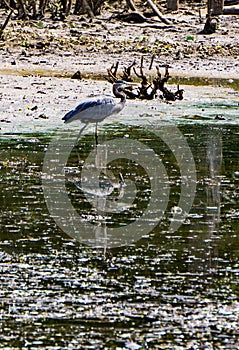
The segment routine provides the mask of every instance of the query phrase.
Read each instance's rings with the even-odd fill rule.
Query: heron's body
[[[124,107],[124,102],[117,103],[117,101],[114,97],[110,96],[97,97],[98,98],[82,102],[77,107],[66,114],[63,119],[65,123],[69,123],[76,120],[79,120],[84,123],[99,122],[103,121],[107,117],[111,115],[119,113]]]
[[[124,107],[126,99],[126,97],[124,93],[117,90],[122,87],[126,83],[120,82],[113,85],[113,92],[115,96],[120,98],[120,101],[118,103],[117,99],[112,96],[107,95],[102,97],[97,97],[93,99],[80,103],[77,107],[66,114],[63,119],[65,123],[69,123],[76,120],[79,120],[84,123],[97,123],[102,121],[109,116],[115,114],[119,113]]]
[[[126,96],[123,89],[128,85],[135,85],[121,80],[113,84],[113,91],[115,98],[109,95],[104,96],[85,101],[81,103],[74,109],[70,111],[62,118],[66,124],[74,121],[79,120],[85,124],[78,134],[78,139],[88,123],[96,123],[95,135],[96,143],[98,145],[97,124],[102,121],[106,118],[111,115],[119,113],[125,106]],[[120,98],[118,102],[116,98]]]

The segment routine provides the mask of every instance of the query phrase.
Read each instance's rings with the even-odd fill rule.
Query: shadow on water
[[[19,135],[1,140],[1,231],[0,253],[1,283],[1,346],[21,347],[92,349],[122,348],[136,349],[140,348],[191,349],[238,349],[239,322],[238,253],[239,246],[238,229],[238,194],[239,174],[238,139],[239,127],[223,125],[184,125],[178,127],[193,154],[196,169],[197,185],[192,208],[176,231],[169,230],[173,212],[181,209],[178,205],[182,188],[181,170],[173,151],[156,134],[135,126],[107,125],[100,134],[101,140],[130,137],[152,148],[166,168],[169,193],[164,213],[156,225],[152,226],[138,241],[127,246],[99,249],[81,243],[65,234],[55,223],[55,218],[50,216],[43,193],[41,176],[44,157],[50,137],[43,134]],[[109,213],[104,222],[105,226],[116,227],[129,224],[132,217],[136,220],[146,210],[152,194],[150,190],[153,179],[147,175],[143,166],[122,158],[120,164],[112,161],[109,169],[114,175],[118,172],[127,183],[136,183],[136,199],[119,215]],[[91,215],[92,227],[96,228],[97,213],[82,190],[78,172],[88,155],[94,148],[93,135],[87,133],[72,150],[67,164],[66,181],[66,190],[79,215]],[[110,192],[112,202],[120,194],[120,186],[116,187]]]

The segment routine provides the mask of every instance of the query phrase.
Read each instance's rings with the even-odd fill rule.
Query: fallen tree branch
[[[239,0],[225,0],[224,2],[224,6],[228,6],[237,5],[239,4]]]
[[[139,92],[139,98],[143,99],[147,99],[149,100],[153,99],[156,92],[156,91],[154,92],[151,88],[151,90],[150,94],[148,91],[151,87],[151,84],[149,83],[147,78],[143,71],[143,55],[141,58],[140,71],[140,73],[137,73],[136,69],[134,68],[135,75],[139,78],[141,79],[141,86],[138,88]]]
[[[153,2],[154,1],[148,0],[147,1],[148,5],[151,7],[154,12],[159,18],[162,22],[168,25],[172,23],[167,19],[166,19],[158,8]]]
[[[21,0],[19,0],[19,5],[20,5],[18,10],[19,12],[19,18],[21,18],[26,19],[27,15],[25,5],[23,1]]]
[[[152,21],[151,19],[149,23],[149,19],[147,22],[148,23],[124,23],[125,26],[131,26],[133,25],[134,27],[145,28],[162,29],[162,30],[164,29],[168,29],[172,28],[173,30],[174,26],[172,25],[161,25],[152,23]]]
[[[136,11],[136,8],[134,3],[133,0],[126,0],[126,2],[128,6],[130,9],[130,10],[135,11]]]
[[[13,9],[11,9],[8,15],[5,20],[5,21],[1,27],[0,30],[0,39],[2,39],[3,32],[7,25],[10,19],[13,12]]]
[[[16,6],[15,3],[10,3],[12,4],[9,3],[5,0],[3,0],[3,1],[5,5],[9,10],[13,10],[13,12],[15,8],[16,10]],[[13,5],[15,6],[12,6]]]
[[[177,99],[182,100],[183,98],[183,89],[179,89],[179,85],[177,86],[177,90],[175,93],[171,91],[166,87],[165,88],[165,83],[167,82],[170,77],[169,72],[169,66],[167,65],[165,65],[165,73],[163,78],[161,78],[161,74],[158,66],[156,68],[158,77],[154,80],[154,84],[156,91],[157,89],[160,90],[163,94],[162,96],[165,100],[170,101],[176,101]]]
[[[223,9],[223,14],[226,15],[239,15],[239,8],[231,7],[233,8],[227,8]]]
[[[143,23],[148,21],[149,20],[140,13],[138,12],[131,12],[129,13],[124,13],[118,14],[115,16],[113,17],[115,18],[125,22]]]

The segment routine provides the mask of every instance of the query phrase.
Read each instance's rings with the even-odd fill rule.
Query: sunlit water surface
[[[1,181],[1,239],[0,266],[1,272],[0,343],[2,348],[85,349],[237,349],[239,345],[239,251],[238,196],[239,174],[238,138],[239,128],[236,124],[236,103],[231,110],[229,105],[218,106],[219,113],[234,121],[217,120],[211,115],[210,124],[202,120],[211,108],[210,103],[199,107],[202,112],[200,116],[184,111],[177,125],[193,154],[197,179],[195,196],[192,208],[176,231],[169,230],[172,219],[172,211],[177,210],[182,186],[181,171],[173,150],[156,134],[162,127],[163,122],[153,119],[150,127],[111,123],[100,128],[99,143],[107,140],[130,139],[137,140],[153,150],[163,163],[166,170],[169,194],[164,214],[137,241],[125,246],[107,247],[107,242],[100,248],[81,243],[63,232],[56,224],[55,218],[49,214],[42,188],[42,167],[47,148],[52,139],[52,133],[34,133],[2,135],[0,167]],[[70,154],[65,173],[66,191],[77,213],[92,225],[92,232],[96,229],[99,218],[82,191],[78,172],[88,155],[95,148],[93,132],[85,132]],[[127,226],[132,218],[136,220],[146,210],[151,197],[151,180],[142,165],[122,159],[120,165],[112,162],[108,170],[122,175],[123,180],[136,181],[137,197],[133,206],[129,204],[120,216],[108,211],[104,223],[105,228]],[[120,196],[118,186],[110,196]]]

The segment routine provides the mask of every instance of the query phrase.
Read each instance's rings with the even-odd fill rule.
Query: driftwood
[[[152,9],[162,22],[168,25],[172,23],[167,19],[166,19],[158,8],[153,2],[154,1],[148,0],[147,1],[148,4]]]
[[[157,96],[157,92],[160,91],[161,93],[159,97],[167,101],[174,101],[183,99],[183,89],[180,89],[177,85],[177,91],[173,92],[165,86],[168,81],[170,77],[169,72],[169,66],[165,65],[163,66],[165,70],[163,77],[160,71],[160,67],[156,65],[156,75],[151,82],[144,72],[143,64],[144,60],[142,55],[140,66],[138,71],[136,68],[136,63],[135,61],[127,67],[123,67],[123,73],[118,73],[119,62],[111,66],[111,68],[107,70],[108,74],[106,78],[109,82],[113,84],[116,80],[122,80],[130,82],[135,82],[135,79],[140,80],[139,86],[135,92],[129,89],[123,89],[128,99],[141,99],[152,100]],[[152,69],[154,59],[153,55],[150,63],[149,70]],[[132,69],[135,75],[132,77]]]
[[[156,92],[154,88],[151,89],[152,84],[149,83],[147,78],[143,70],[143,57],[142,55],[140,67],[140,71],[138,74],[135,68],[134,69],[135,75],[139,78],[141,79],[141,85],[138,89],[139,93],[139,96],[138,97],[142,99],[153,99],[155,95]],[[149,88],[150,90],[150,92],[149,93]]]
[[[177,85],[177,91],[175,92],[170,91],[169,89],[165,87],[165,83],[167,82],[170,77],[168,69],[169,69],[169,65],[165,65],[165,73],[163,78],[161,78],[161,75],[159,71],[159,67],[157,67],[156,66],[158,75],[156,79],[154,79],[154,84],[156,89],[160,90],[163,94],[163,98],[168,101],[172,101],[181,100],[183,99],[183,92],[184,90],[179,88],[179,85]]]
[[[13,11],[18,7],[16,7],[16,3],[13,1],[11,1],[3,0],[4,5],[10,10],[14,10]]]

